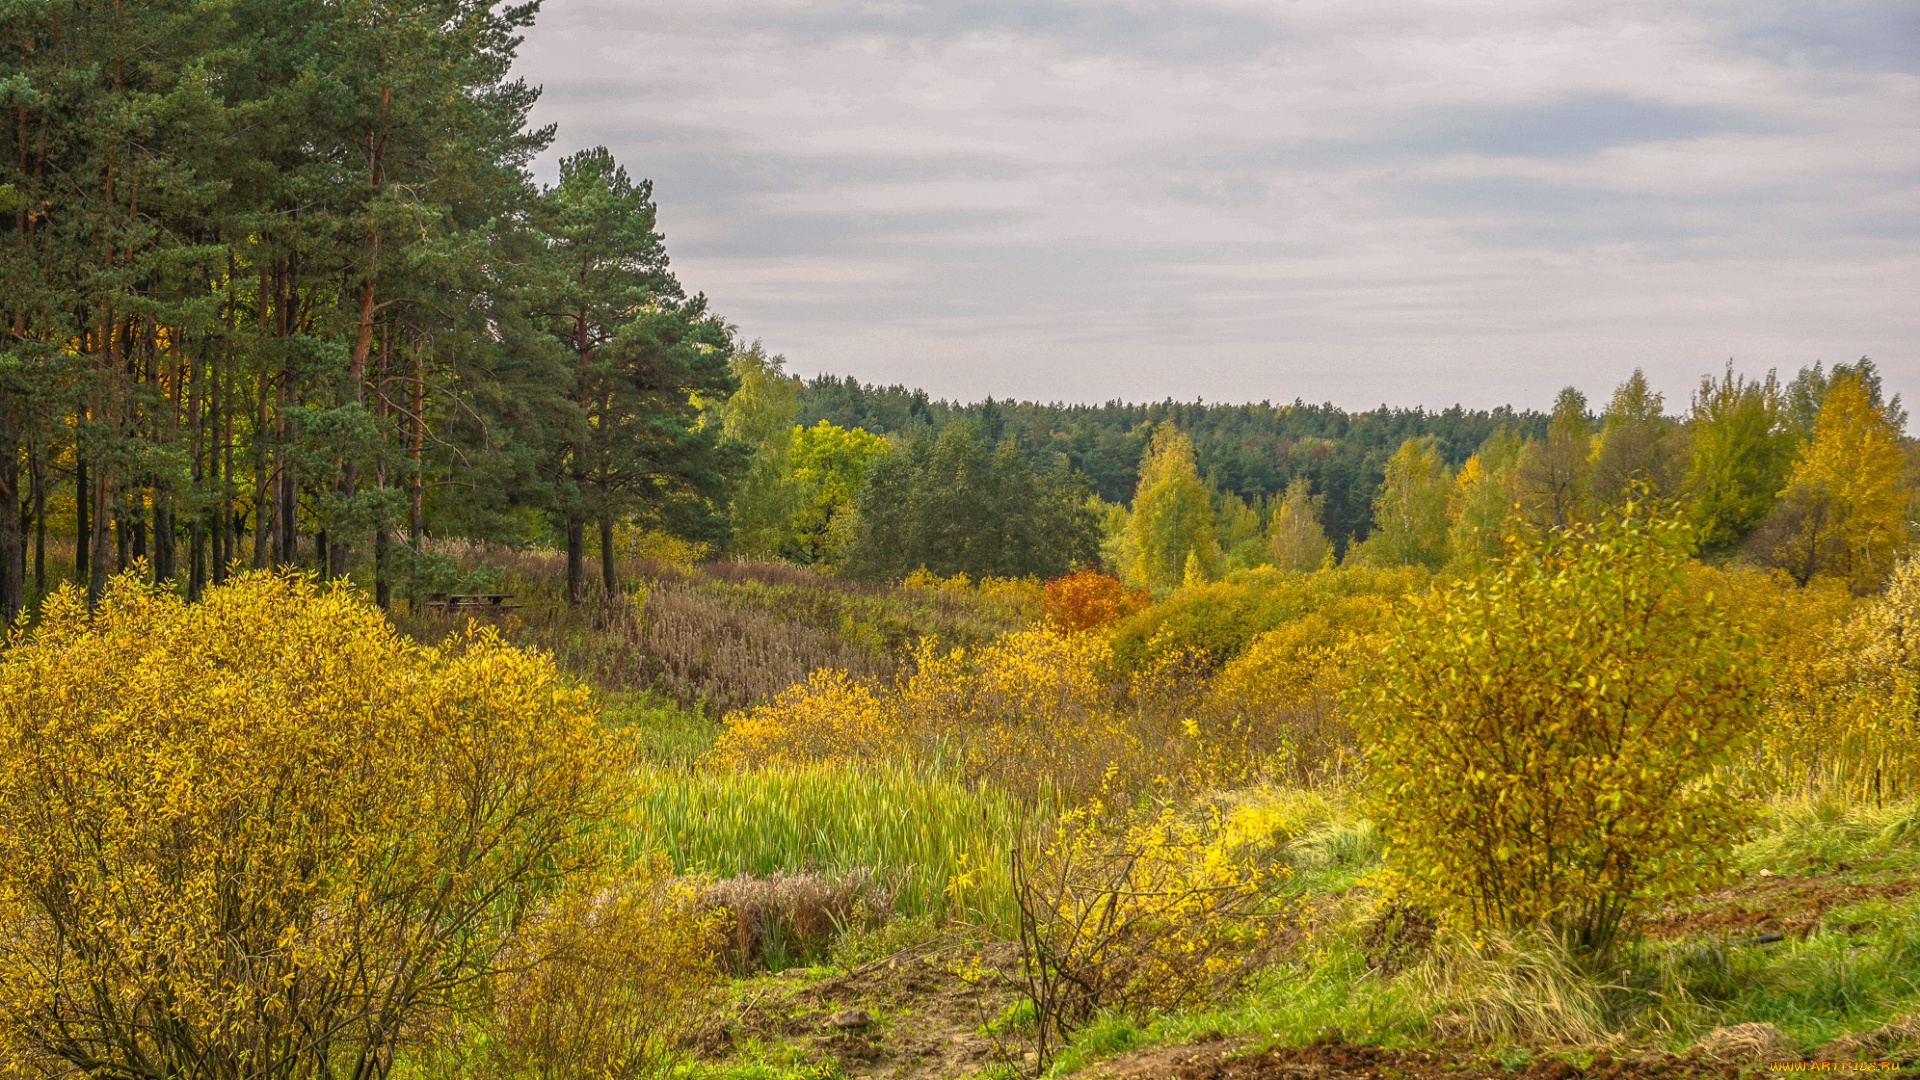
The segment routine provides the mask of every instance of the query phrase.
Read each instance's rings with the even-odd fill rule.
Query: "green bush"
[[[1305,574],[1284,572],[1266,568],[1237,572],[1218,582],[1187,587],[1113,625],[1113,663],[1117,674],[1131,676],[1174,657],[1189,656],[1209,668],[1217,668],[1240,654],[1261,634],[1352,597],[1400,597],[1426,584],[1428,573],[1418,568],[1342,568]]]
[[[1686,587],[1689,530],[1654,504],[1637,501],[1594,524],[1517,539],[1508,557],[1474,578],[1440,585],[1405,606],[1376,663],[1361,671],[1348,696],[1370,772],[1366,802],[1385,835],[1394,878],[1415,901],[1479,928],[1553,925],[1587,948],[1605,949],[1624,915],[1643,899],[1694,885],[1722,870],[1750,818],[1721,769],[1748,740],[1765,689],[1747,631],[1726,605]]]

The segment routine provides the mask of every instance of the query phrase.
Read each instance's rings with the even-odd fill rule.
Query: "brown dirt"
[[[1642,928],[1649,936],[1665,938],[1702,934],[1757,936],[1768,932],[1803,938],[1815,931],[1829,910],[1873,899],[1897,899],[1920,892],[1920,882],[1908,877],[1889,877],[1878,880],[1848,882],[1832,876],[1785,876],[1755,877],[1672,905],[1643,922]]]
[[[848,1077],[876,1080],[942,1080],[969,1075],[998,1060],[1003,1052],[1016,1057],[1026,1048],[1011,1042],[1004,1049],[991,1037],[976,1033],[985,1023],[1001,1016],[1015,996],[991,971],[977,981],[962,980],[938,962],[915,958],[789,988],[773,978],[712,1021],[694,1042],[697,1057],[711,1061],[725,1060],[749,1039],[785,1043],[817,1062],[835,1061]],[[833,1017],[851,1009],[863,1010],[872,1022],[859,1028],[836,1027]]]
[[[1470,1052],[1395,1050],[1338,1043],[1275,1048],[1255,1054],[1240,1054],[1232,1041],[1142,1052],[1108,1061],[1086,1076],[1100,1080],[1361,1080],[1573,1080],[1582,1076],[1618,1080],[1676,1080],[1732,1077],[1766,1071],[1725,1065],[1693,1056],[1652,1054],[1616,1060],[1599,1054],[1587,1068],[1563,1059],[1538,1059],[1524,1066],[1511,1067],[1474,1057]]]

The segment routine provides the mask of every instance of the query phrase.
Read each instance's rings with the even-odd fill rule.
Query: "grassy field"
[[[997,933],[1012,934],[1015,920],[1007,870],[1010,850],[1031,811],[992,789],[970,789],[936,773],[889,765],[869,770],[826,767],[779,768],[743,773],[666,765],[645,765],[636,843],[668,851],[678,872],[724,877],[804,870],[839,876],[862,870],[877,874],[898,915],[975,923]]]
[[[831,927],[811,945],[779,938],[801,915],[768,915],[756,924],[768,940],[734,948],[729,979],[683,1059],[687,1075],[723,1080],[1033,1074],[1144,1076],[1177,1047],[1221,1045],[1244,1056],[1275,1047],[1357,1044],[1519,1069],[1548,1056],[1583,1066],[1669,1053],[1681,1072],[1689,1050],[1767,1024],[1762,1054],[1850,1053],[1864,1060],[1905,1060],[1920,1041],[1920,820],[1912,804],[1843,797],[1838,788],[1772,795],[1726,886],[1654,907],[1624,946],[1597,961],[1540,932],[1477,934],[1435,926],[1395,903],[1383,878],[1382,844],[1347,793],[1351,775],[1278,764],[1250,788],[1201,788],[1150,778],[1113,787],[1100,812],[1208,823],[1213,843],[1256,851],[1278,885],[1265,908],[1277,929],[1249,977],[1196,1007],[1104,1010],[1083,1020],[1048,1063],[1033,1059],[1034,1012],[1021,998],[1014,850],[1040,851],[1063,806],[1022,802],[989,779],[968,781],[938,762],[838,761],[720,769],[708,757],[728,718],[822,667],[838,667],[882,691],[907,669],[909,646],[925,637],[968,648],[1032,623],[1033,610],[978,590],[847,585],[803,569],[751,564],[623,566],[628,594],[571,610],[559,604],[552,556],[500,559],[488,573],[530,606],[503,626],[510,637],[552,651],[566,669],[600,690],[606,724],[629,737],[644,793],[634,815],[633,845],[665,852],[675,872],[746,904],[819,905]],[[1256,579],[1251,591],[1213,585],[1233,623],[1221,632],[1195,599],[1122,628],[1130,663],[1156,674],[1153,652],[1180,659],[1179,634],[1235,643],[1226,664],[1235,680],[1292,678],[1291,656],[1313,657],[1325,620],[1291,622],[1291,607],[1242,630],[1267,593],[1287,598],[1299,589]],[[1124,710],[1185,708],[1242,722],[1295,723],[1298,712],[1227,708],[1187,677],[1180,695],[1128,698]],[[858,1030],[831,1026],[846,1007],[870,1019]],[[408,624],[423,635],[446,630],[445,622],[424,615]],[[998,709],[1028,691],[999,687]],[[1127,731],[1180,731],[1162,719]],[[1328,694],[1312,671],[1296,682]],[[476,568],[494,555],[459,553]]]

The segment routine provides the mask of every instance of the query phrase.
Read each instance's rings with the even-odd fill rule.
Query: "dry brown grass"
[[[809,871],[777,872],[760,878],[745,874],[709,883],[699,893],[702,904],[727,912],[722,960],[727,968],[741,975],[755,970],[774,970],[825,956],[834,938],[844,930],[875,926],[892,912],[892,892],[871,870],[857,868],[837,877]]]
[[[663,583],[647,597],[629,659],[633,669],[627,676],[637,685],[650,685],[687,704],[700,703],[712,714],[749,706],[824,667],[839,668],[857,676],[881,676],[893,670],[893,659],[880,650],[858,645],[833,632],[808,623],[782,620],[772,613],[693,585]]]
[[[578,607],[564,604],[565,553],[540,549],[507,549],[452,541],[433,543],[431,553],[451,560],[459,573],[490,581],[493,589],[512,594],[520,610],[499,620],[513,641],[550,651],[564,669],[605,690],[655,690],[712,716],[753,704],[827,666],[862,677],[889,677],[899,671],[907,648],[927,636],[955,645],[982,641],[1021,622],[1017,607],[995,596],[953,591],[915,590],[840,581],[807,568],[778,563],[726,561],[687,567],[641,559],[622,559],[618,574],[626,592],[610,598],[598,594]],[[468,617],[424,610],[395,613],[401,627],[425,639],[441,637]],[[599,587],[599,563],[588,559],[590,594]]]

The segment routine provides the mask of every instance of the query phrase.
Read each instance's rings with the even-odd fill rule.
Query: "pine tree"
[[[707,312],[704,297],[687,298],[670,272],[648,181],[635,182],[603,147],[564,158],[558,183],[542,195],[538,223],[547,240],[535,302],[535,317],[572,358],[574,415],[557,439],[547,467],[567,548],[567,595],[573,603],[584,598],[585,533],[589,521],[599,523],[603,585],[610,596],[616,586],[610,549],[614,520],[636,512],[680,535],[716,540],[725,534],[724,515],[711,506],[744,452],[725,443],[721,424],[705,417],[695,403],[701,396],[722,399],[736,385],[727,364],[732,342],[724,324]]]
[[[949,425],[936,437],[928,427],[917,428],[890,451],[872,458],[851,512],[840,516],[846,523],[842,572],[858,579],[899,580],[921,567],[944,578],[963,573],[971,577],[1056,577],[1089,564],[1097,555],[1100,530],[1080,479],[1057,460],[1050,470],[1035,470],[1010,440],[990,449],[970,422]]]

